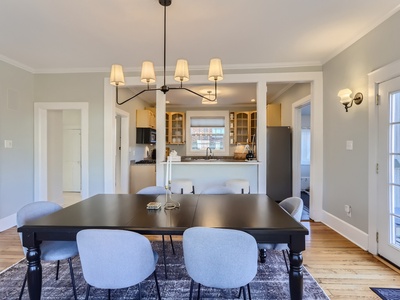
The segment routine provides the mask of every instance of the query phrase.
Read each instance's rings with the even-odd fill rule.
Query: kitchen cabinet
[[[130,193],[133,194],[137,193],[139,190],[145,187],[150,186],[155,186],[156,184],[156,164],[134,164],[130,166]]]
[[[151,128],[155,129],[156,127],[156,119],[155,115],[152,111],[148,110],[137,110],[136,113],[136,127],[139,128]]]
[[[181,112],[167,112],[166,115],[166,144],[184,144],[185,142],[185,113]]]
[[[242,144],[251,143],[253,135],[255,135],[257,131],[257,114],[256,110],[251,112],[234,112],[234,126],[233,137],[234,135],[233,142],[235,144],[240,143]],[[231,143],[232,145],[232,139],[230,139]],[[230,130],[230,136],[231,134],[231,128]],[[232,121],[230,119],[230,124]]]
[[[267,126],[281,126],[281,104],[268,104],[267,107]]]

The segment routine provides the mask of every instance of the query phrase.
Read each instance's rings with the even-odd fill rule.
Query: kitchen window
[[[229,124],[229,111],[189,111],[186,113],[187,119],[186,125],[187,127],[187,131],[186,154],[196,156],[205,156],[207,147],[211,149],[214,155],[223,156],[229,155],[229,132],[228,128]]]

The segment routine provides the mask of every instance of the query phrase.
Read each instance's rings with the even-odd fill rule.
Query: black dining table
[[[265,195],[257,194],[214,195],[191,194],[155,195],[120,194],[98,194],[61,210],[28,223],[18,228],[22,235],[23,245],[28,249],[26,255],[28,267],[28,286],[30,299],[39,300],[41,296],[42,272],[40,253],[40,242],[48,240],[56,240],[71,241],[76,240],[76,235],[80,230],[92,228],[105,229],[121,229],[133,231],[146,235],[182,235],[187,228],[199,226],[236,229],[249,233],[260,243],[288,243],[290,250],[290,263],[289,282],[291,299],[302,299],[303,293],[303,278],[302,253],[305,249],[305,237],[309,232],[302,224],[296,221],[275,202]],[[146,205],[150,202],[159,202],[163,204],[174,204],[179,207],[165,210],[164,206],[157,210],[149,210]]]

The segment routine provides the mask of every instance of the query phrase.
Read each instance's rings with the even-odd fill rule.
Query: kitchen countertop
[[[244,160],[224,159],[207,159],[200,158],[196,159],[183,159],[180,161],[172,161],[173,164],[214,164],[212,165],[219,164],[223,165],[232,164],[236,164],[234,165],[241,164],[247,164],[245,165],[252,164],[260,164],[260,162],[256,160],[246,161],[248,160]],[[166,162],[162,162],[162,164],[166,164]]]

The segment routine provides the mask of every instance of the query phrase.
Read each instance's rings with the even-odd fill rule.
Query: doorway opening
[[[85,199],[89,196],[88,193],[88,103],[80,103],[68,102],[52,103],[48,102],[44,103],[34,103],[34,120],[35,124],[34,137],[34,147],[35,151],[34,164],[35,183],[34,186],[34,201],[53,201],[64,205],[64,183],[69,191],[78,194],[80,199]],[[64,135],[65,131],[69,131],[73,137]],[[70,157],[65,158],[63,153],[72,154]],[[69,148],[64,149],[64,142],[68,143]],[[65,170],[68,175],[63,174]],[[71,178],[75,176],[79,179]],[[67,141],[63,140],[66,136]],[[68,180],[64,181],[64,177]]]
[[[311,178],[310,174],[311,164],[311,137],[312,133],[311,126],[311,96],[307,96],[297,101],[292,104],[293,135],[293,195],[299,197],[303,200],[304,206],[302,220],[310,220],[310,186]]]

